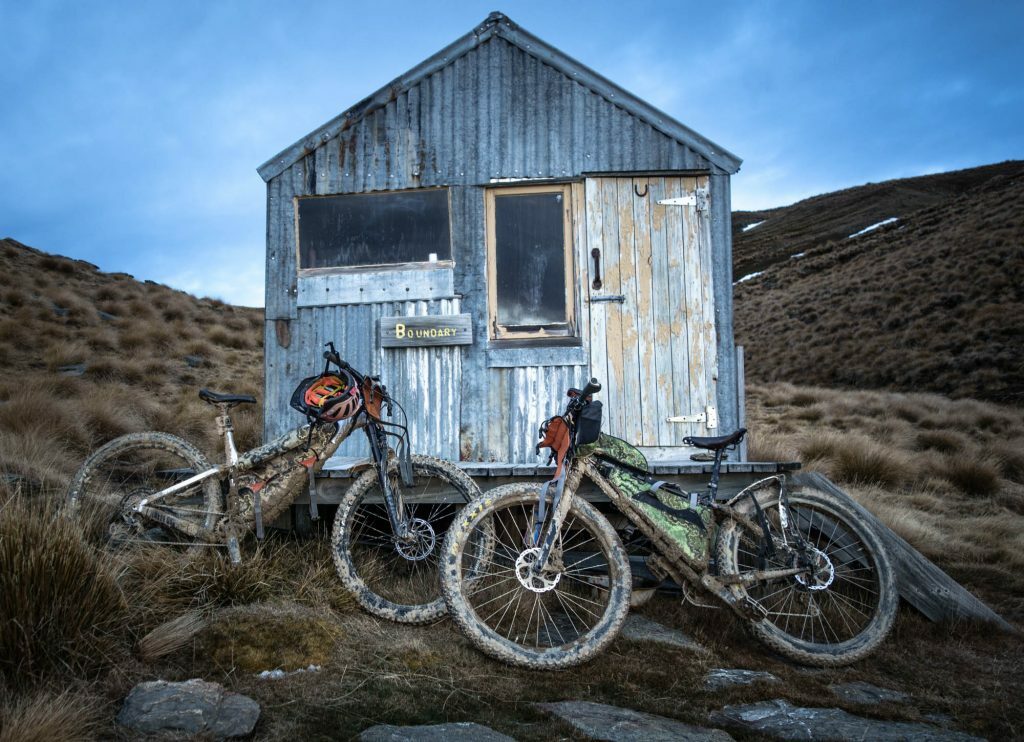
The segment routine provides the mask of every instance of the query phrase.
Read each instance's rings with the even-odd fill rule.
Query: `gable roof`
[[[737,173],[742,161],[735,155],[605,78],[599,74],[518,26],[502,13],[494,12],[473,30],[271,158],[257,169],[264,181],[269,181],[322,144],[330,140],[432,74],[442,69],[492,37],[499,37],[542,62],[556,69],[611,103],[622,108],[664,134],[682,143],[727,173]]]

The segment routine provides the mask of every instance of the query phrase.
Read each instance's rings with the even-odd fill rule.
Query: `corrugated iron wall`
[[[588,377],[588,368],[577,361],[528,363],[518,368],[490,368],[487,358],[485,247],[483,233],[483,187],[498,178],[578,177],[585,172],[661,170],[717,170],[698,153],[502,38],[492,37],[327,140],[268,182],[266,333],[266,435],[272,435],[296,422],[287,405],[291,387],[307,374],[322,342],[334,338],[353,363],[378,370],[399,399],[423,398],[413,426],[416,449],[454,458],[536,462],[532,447],[537,425],[560,408],[563,389]],[[410,313],[408,305],[396,303],[298,309],[294,197],[404,189],[426,186],[450,186],[455,290],[461,297],[461,311],[473,314],[474,345],[457,348],[381,351],[375,321],[381,316]],[[416,313],[440,314],[460,311],[458,297],[451,300],[416,303]],[[278,319],[293,327],[288,348],[279,344]],[[734,415],[723,406],[723,425]]]

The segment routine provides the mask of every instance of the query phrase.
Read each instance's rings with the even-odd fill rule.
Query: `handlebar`
[[[574,412],[582,408],[587,403],[587,398],[601,390],[602,386],[596,377],[592,377],[583,389],[570,388],[566,393],[570,398],[566,410],[566,414]]]
[[[334,347],[333,341],[326,344],[331,349],[324,351],[323,356],[325,360],[336,365],[341,369],[351,374],[359,384],[362,384],[365,376],[341,358]]]

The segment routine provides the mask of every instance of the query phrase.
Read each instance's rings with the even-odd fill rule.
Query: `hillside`
[[[153,282],[141,282],[126,274],[105,274],[89,263],[46,254],[10,239],[0,240],[0,472],[6,480],[38,485],[62,485],[89,451],[120,433],[157,428],[181,434],[216,452],[212,410],[195,396],[200,387],[262,396],[262,310],[234,307],[213,299],[201,299]],[[253,444],[261,433],[260,413],[250,408],[236,418],[242,444]]]
[[[478,721],[520,739],[564,739],[578,736],[570,727],[539,712],[533,703],[577,699],[618,705],[701,724],[722,705],[782,698],[801,706],[836,706],[861,715],[865,707],[833,695],[829,685],[857,680],[913,692],[912,704],[873,706],[868,715],[901,721],[942,723],[996,740],[1019,736],[1024,720],[1018,701],[1024,649],[1018,639],[982,626],[934,625],[908,608],[902,609],[893,635],[878,653],[852,667],[811,672],[782,661],[753,642],[728,612],[681,605],[678,594],[656,595],[641,614],[690,635],[706,649],[702,654],[622,637],[590,665],[552,674],[500,666],[477,652],[448,620],[417,628],[381,622],[361,612],[336,578],[326,527],[313,540],[273,533],[261,547],[247,539],[242,566],[232,567],[218,549],[187,553],[161,548],[112,552],[89,541],[78,523],[58,514],[67,478],[89,449],[124,431],[158,427],[197,440],[216,456],[209,409],[194,396],[200,385],[260,395],[262,312],[203,299],[4,240],[0,246],[0,617],[0,699],[0,742],[16,739],[128,739],[128,733],[113,721],[127,693],[139,681],[201,677],[256,699],[263,709],[255,734],[257,739],[349,739],[379,721],[400,724]],[[824,471],[929,557],[1017,625],[1024,618],[1024,415],[1019,408],[926,395],[768,384],[750,386],[748,404],[752,456],[778,460],[803,459],[807,468]],[[706,672],[724,666],[769,671],[783,681],[711,691],[703,685]],[[146,656],[142,640],[196,614],[209,622],[159,656]],[[259,415],[236,418],[243,447],[258,438]],[[276,680],[260,679],[261,670],[294,670],[318,667]],[[51,586],[89,585],[79,601]]]
[[[1024,405],[1024,162],[1012,162],[976,169],[865,186],[818,197],[768,212],[739,212],[733,217],[736,224],[764,222],[751,230],[736,232],[735,296],[737,342],[747,347],[747,379],[838,387],[924,391]]]

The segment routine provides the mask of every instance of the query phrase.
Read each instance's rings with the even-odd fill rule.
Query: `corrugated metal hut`
[[[258,169],[267,184],[265,433],[272,436],[299,422],[287,403],[294,385],[317,368],[324,341],[333,340],[353,366],[379,374],[410,414],[414,450],[457,460],[528,469],[539,462],[533,448],[538,425],[563,407],[565,389],[595,375],[604,384],[605,430],[644,447],[652,461],[687,462],[684,436],[730,432],[742,420],[741,383],[733,341],[730,209],[730,176],[739,169],[739,158],[495,13],[463,37],[281,152]],[[357,435],[339,451],[339,456],[365,456],[365,441]],[[690,417],[692,422],[668,422],[669,417]]]

